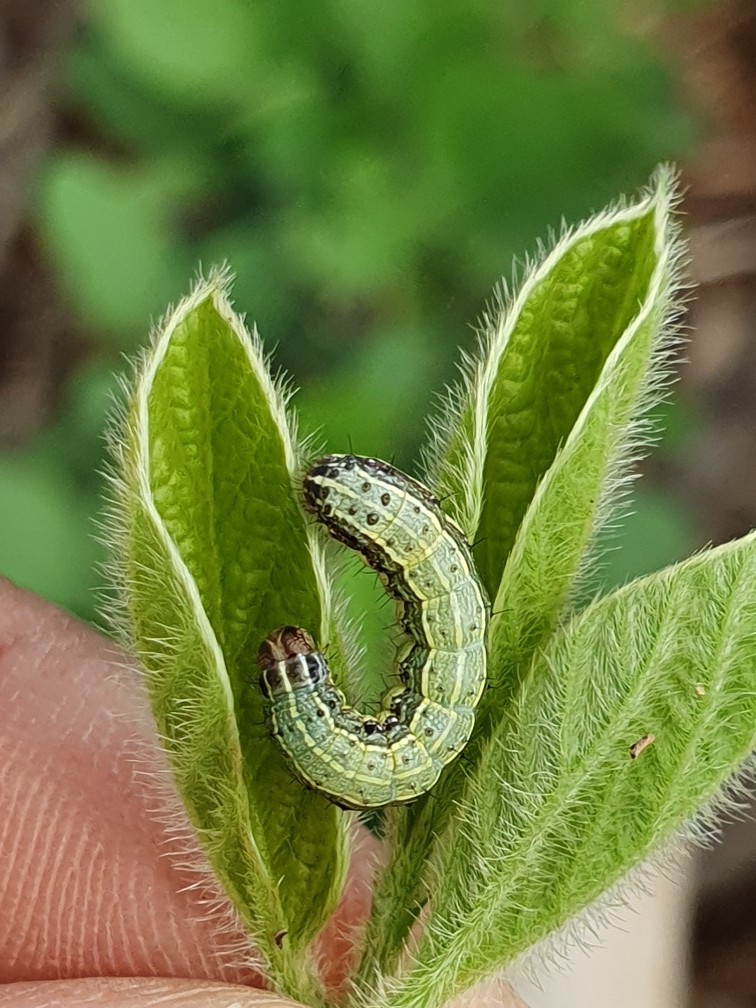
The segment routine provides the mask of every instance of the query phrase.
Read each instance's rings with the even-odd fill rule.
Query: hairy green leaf
[[[504,565],[534,491],[573,428],[615,345],[635,320],[639,305],[646,304],[659,257],[657,204],[664,212],[669,195],[666,175],[662,200],[658,191],[625,209],[610,210],[565,234],[536,264],[529,268],[516,296],[508,303],[498,303],[485,315],[480,358],[468,361],[464,386],[454,394],[447,424],[441,426],[428,453],[431,478],[451,514],[476,544],[476,564],[491,598],[496,595]]]
[[[121,576],[126,588],[127,623],[136,653],[144,666],[158,726],[170,756],[176,782],[212,866],[251,935],[260,946],[280,987],[294,996],[313,995],[301,950],[331,913],[344,881],[345,816],[318,794],[305,790],[287,769],[264,724],[256,658],[260,641],[277,626],[290,622],[329,636],[328,589],[319,573],[321,565],[291,488],[298,463],[285,415],[283,396],[270,380],[256,338],[249,337],[225,297],[222,277],[201,283],[161,327],[140,368],[116,451],[120,468],[113,511]]]
[[[675,300],[681,244],[669,217],[673,197],[667,172],[658,177],[656,191],[585,239],[605,266],[594,279],[587,273],[581,302],[589,301],[595,281],[597,306],[585,310],[588,317],[601,308],[612,314],[607,304],[614,293],[615,317],[624,324],[580,412],[544,474],[522,520],[492,601],[492,618],[489,641],[489,693],[482,713],[496,719],[536,650],[556,626],[600,521],[611,515],[622,497],[622,481],[635,450],[648,444],[650,432],[637,421],[654,401],[668,374],[665,359],[672,345],[673,323],[679,307]],[[608,265],[628,272],[627,286],[619,283],[619,272],[610,277]],[[634,313],[625,311],[629,299]]]
[[[479,761],[474,785],[461,812],[464,824],[439,874],[427,926],[410,971],[380,1003],[404,1008],[439,1005],[512,960],[566,923],[651,853],[712,797],[756,748],[756,676],[752,659],[756,642],[756,535],[752,535],[633,583],[596,602],[552,639],[522,684],[517,697]],[[632,746],[648,736],[649,746],[633,759]]]

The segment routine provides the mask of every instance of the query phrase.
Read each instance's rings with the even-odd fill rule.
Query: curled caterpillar
[[[438,501],[425,487],[381,460],[350,455],[330,455],[316,462],[303,477],[304,506],[324,524],[331,536],[358,552],[381,577],[398,604],[400,624],[408,639],[398,656],[396,669],[404,684],[384,698],[385,709],[374,718],[347,706],[343,695],[331,682],[326,661],[304,629],[288,626],[274,631],[260,647],[261,686],[271,729],[293,770],[304,782],[344,808],[365,809],[411,801],[433,787],[443,768],[460,753],[469,739],[486,678],[487,599],[463,533],[441,510]]]

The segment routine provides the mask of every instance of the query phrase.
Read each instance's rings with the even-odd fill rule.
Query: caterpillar
[[[432,788],[444,767],[460,753],[470,737],[486,678],[486,635],[489,605],[463,533],[442,511],[438,501],[427,488],[382,460],[354,455],[326,455],[303,475],[303,503],[334,539],[359,552],[380,577],[398,604],[399,622],[407,638],[397,657],[396,670],[404,683],[384,697],[384,710],[374,718],[346,705],[344,695],[332,684],[326,661],[305,629],[289,626],[276,629],[259,649],[260,683],[269,724],[291,768],[301,780],[343,808],[366,809],[411,801]]]

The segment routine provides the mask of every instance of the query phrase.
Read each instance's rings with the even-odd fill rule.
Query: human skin
[[[110,642],[56,608],[0,579],[0,966],[0,1005],[16,1008],[63,1008],[86,1005],[113,1008],[140,1008],[166,1002],[173,1008],[214,1008],[224,1006],[275,1008],[291,1004],[261,988],[264,979],[255,967],[255,956],[209,872],[196,870],[202,859],[166,773],[139,677],[127,657]],[[378,854],[374,840],[360,834],[344,899],[322,936],[318,953],[331,989],[341,988],[352,959],[354,930],[364,919],[369,906],[371,866]],[[454,1007],[523,1008],[502,984],[475,989]]]

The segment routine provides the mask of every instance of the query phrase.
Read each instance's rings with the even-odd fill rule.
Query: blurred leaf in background
[[[532,246],[533,236],[564,219],[577,220],[619,190],[633,191],[660,160],[681,158],[693,141],[693,128],[674,96],[657,39],[644,26],[660,22],[670,5],[625,5],[622,16],[600,0],[542,0],[523,6],[480,0],[462,7],[452,2],[337,0],[311,6],[287,0],[269,6],[233,0],[111,0],[91,5],[64,63],[64,99],[70,138],[49,157],[38,180],[36,223],[69,305],[95,349],[96,362],[75,381],[57,424],[28,448],[28,457],[5,460],[2,478],[0,564],[21,583],[91,618],[94,551],[86,525],[98,508],[98,470],[108,374],[144,341],[149,321],[183,293],[196,269],[226,260],[237,275],[234,297],[305,392],[297,399],[306,431],[320,429],[329,449],[381,455],[409,469],[438,385],[453,378],[458,346],[472,346],[471,324],[513,256]],[[653,567],[687,551],[684,519],[664,513],[656,538],[641,528]],[[624,580],[620,554],[613,554],[613,579]],[[382,609],[373,622],[391,620]]]

